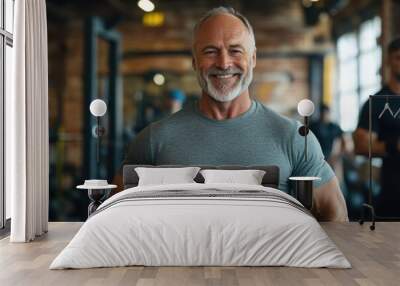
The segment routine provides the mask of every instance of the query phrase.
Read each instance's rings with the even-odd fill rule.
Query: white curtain
[[[48,87],[47,32],[46,11],[45,0],[15,0],[14,45],[13,49],[14,53],[13,93],[11,97],[6,98],[6,187],[11,188],[11,233],[10,242],[28,242],[48,231],[48,183],[49,179],[48,138]]]

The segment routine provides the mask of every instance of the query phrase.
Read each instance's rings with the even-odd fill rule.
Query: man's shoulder
[[[192,107],[187,107],[170,115],[151,124],[152,132],[165,132],[163,131],[169,132],[182,126],[182,125],[186,125],[190,123],[192,119],[196,116],[194,111]]]
[[[270,128],[278,129],[282,131],[287,130],[293,130],[297,125],[298,127],[298,123],[297,121],[279,113],[275,111],[261,103],[257,101],[256,100],[257,108],[257,116],[259,120],[265,120],[270,126]]]

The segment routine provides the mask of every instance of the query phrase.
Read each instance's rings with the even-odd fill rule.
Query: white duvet
[[[123,197],[137,192],[179,190],[187,190],[205,192],[210,189],[221,191],[255,190],[268,192],[290,202],[299,203],[290,196],[278,190],[261,186],[233,184],[192,184],[145,186],[128,189],[110,198],[99,207],[99,212],[88,219],[72,240],[50,265],[50,269],[108,267],[134,265],[158,266],[271,266],[351,268],[350,264],[312,216],[298,208],[278,200],[265,200],[261,198],[231,197],[191,197],[155,198],[117,201]]]

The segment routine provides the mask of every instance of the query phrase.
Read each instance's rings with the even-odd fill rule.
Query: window
[[[13,45],[14,0],[0,0],[0,228],[4,228],[6,220],[11,217],[10,204],[11,206],[10,196],[5,187],[5,171],[4,164],[5,166],[4,158],[5,152],[4,148],[5,138],[4,134],[5,130],[4,113],[5,115],[5,101],[11,92],[11,71],[13,67],[12,49]]]
[[[353,131],[357,125],[359,111],[370,95],[380,90],[381,80],[380,70],[381,66],[382,52],[381,48],[378,44],[378,39],[381,34],[381,18],[377,16],[362,23],[356,31],[344,34],[337,40],[337,45],[339,80],[338,85],[339,121],[341,126],[344,131]]]

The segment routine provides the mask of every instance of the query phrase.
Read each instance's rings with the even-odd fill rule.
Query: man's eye
[[[215,54],[216,51],[212,50],[206,50],[204,53],[208,55],[213,54]]]
[[[231,50],[232,55],[233,54],[237,54],[235,55],[240,54],[243,52],[240,50]]]

